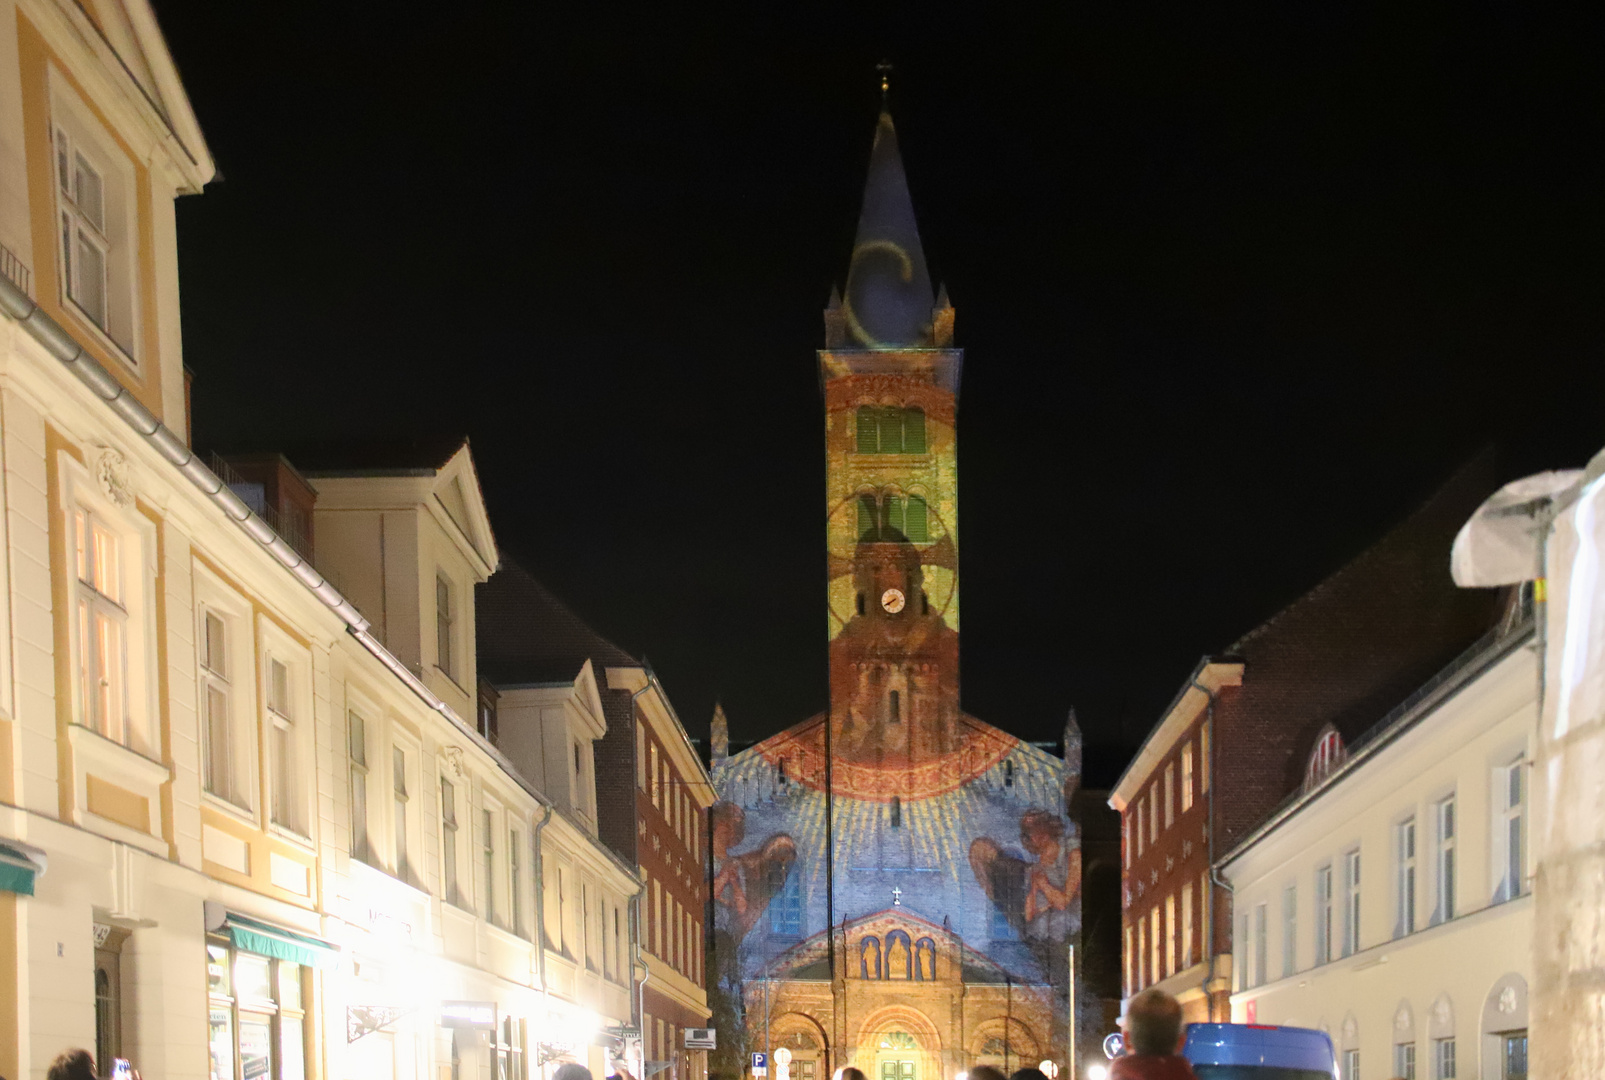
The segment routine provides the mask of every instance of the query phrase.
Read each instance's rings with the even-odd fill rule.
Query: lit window
[[[304,970],[300,964],[236,950],[224,937],[207,938],[209,1001],[210,1080],[233,1080],[236,1057],[243,1075],[267,1080],[306,1080],[307,1034],[304,992]]]
[[[1195,941],[1194,926],[1194,891],[1192,882],[1183,885],[1181,904],[1181,930],[1180,967],[1185,968],[1193,963]]]
[[[1166,897],[1164,913],[1164,970],[1167,978],[1177,971],[1176,939],[1176,898],[1173,894]]]
[[[1180,794],[1181,810],[1184,814],[1191,809],[1194,799],[1194,770],[1193,745],[1191,741],[1184,744],[1181,754],[1181,790]]]
[[[129,621],[124,588],[121,538],[99,515],[81,507],[74,512],[74,536],[77,578],[78,666],[81,708],[80,722],[115,741],[129,743],[127,683],[128,663],[126,640]]]
[[[280,658],[269,656],[267,662],[267,708],[270,727],[271,820],[276,824],[304,834],[306,830],[299,795],[301,782],[297,749],[297,739],[292,692],[291,667]]]
[[[444,897],[448,902],[460,905],[461,901],[458,885],[457,844],[458,824],[455,809],[455,791],[450,781],[442,777],[440,782],[441,791],[442,845],[442,885]]]
[[[1167,763],[1163,774],[1164,790],[1164,824],[1167,829],[1174,824],[1175,816],[1175,788],[1176,772],[1174,763]]]

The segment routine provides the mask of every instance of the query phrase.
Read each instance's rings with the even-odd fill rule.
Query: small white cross
[[[894,906],[900,906],[902,891],[899,887],[894,887],[892,894],[894,902]]]

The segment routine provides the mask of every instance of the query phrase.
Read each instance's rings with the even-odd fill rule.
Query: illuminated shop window
[[[856,415],[856,452],[860,454],[926,454],[925,413],[918,408],[880,407],[866,405],[858,408]]]
[[[304,968],[299,964],[236,950],[225,937],[209,937],[206,945],[208,962],[210,1080],[306,1080],[306,1026],[304,1006]]]

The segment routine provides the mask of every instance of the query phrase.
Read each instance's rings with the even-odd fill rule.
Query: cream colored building
[[[474,592],[499,561],[465,444],[429,459],[299,474],[286,463],[225,482],[189,449],[172,200],[203,188],[214,169],[146,0],[0,0],[0,635],[0,1075],[41,1080],[56,1053],[78,1045],[168,1080],[525,1078],[554,1055],[606,1066],[599,1032],[631,1021],[630,972],[619,964],[584,973],[582,894],[618,908],[641,888],[634,869],[596,842],[594,822],[521,775],[493,744],[475,671]]]
[[[1494,1080],[1525,1075],[1533,916],[1528,849],[1531,771],[1536,723],[1537,669],[1530,621],[1496,630],[1343,753],[1312,763],[1307,788],[1222,860],[1220,874],[1233,891],[1235,919],[1233,1020],[1320,1028],[1332,1035],[1343,1080],[1400,1076]]]

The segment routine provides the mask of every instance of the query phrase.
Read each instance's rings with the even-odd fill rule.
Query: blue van
[[[1218,1023],[1194,1023],[1187,1026],[1183,1056],[1187,1058],[1200,1080],[1336,1080],[1338,1074],[1334,1050],[1329,1035],[1318,1030],[1270,1025]]]

